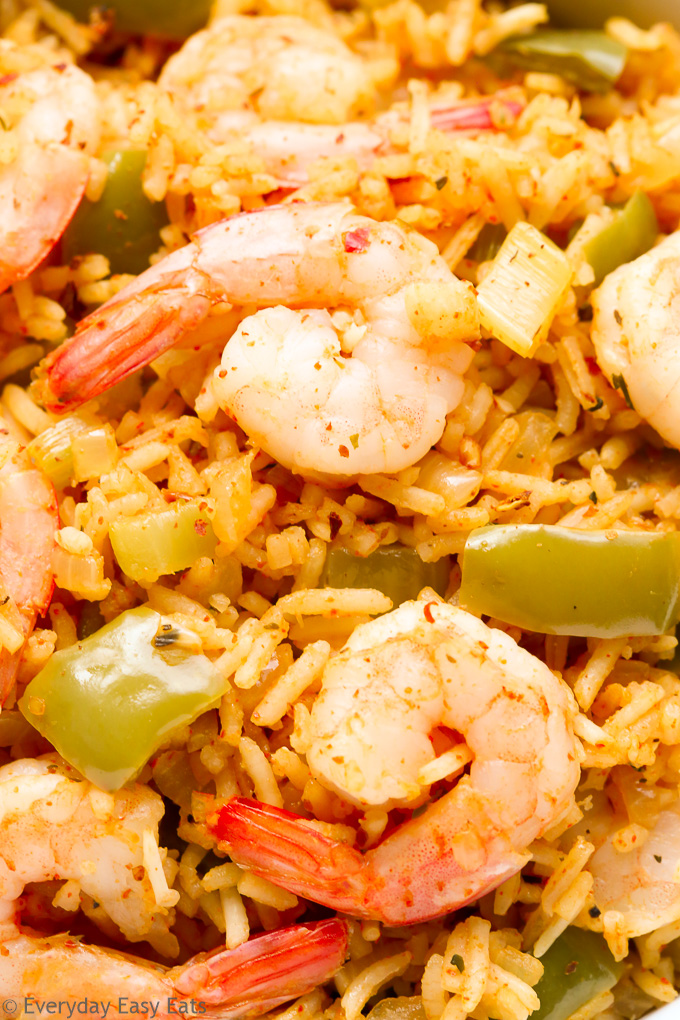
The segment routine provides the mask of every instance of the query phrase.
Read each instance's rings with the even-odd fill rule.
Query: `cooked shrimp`
[[[622,265],[607,277],[593,295],[593,337],[598,363],[611,382],[628,395],[635,409],[663,438],[676,447],[680,447],[680,415],[677,410],[680,389],[680,230],[633,262]]]
[[[90,896],[131,942],[145,940],[168,947],[174,912],[169,902],[178,895],[168,891],[165,905],[158,904],[145,869],[144,834],[150,832],[157,843],[157,827],[164,810],[161,796],[139,783],[113,794],[104,793],[82,778],[53,753],[38,759],[23,759],[0,767],[0,932],[4,949],[0,955],[0,994],[31,994],[36,997],[83,1001],[87,996],[110,1002],[113,1016],[120,1001],[156,1001],[162,1018],[172,1012],[169,999],[191,997],[216,1008],[219,1017],[257,1014],[308,991],[329,979],[344,962],[347,942],[347,923],[335,920],[297,926],[257,937],[235,949],[199,955],[181,966],[169,969],[98,947],[86,946],[68,936],[41,937],[17,926],[17,902],[27,882],[68,879],[75,895]]]
[[[48,608],[54,584],[51,562],[59,520],[55,491],[48,479],[31,464],[25,451],[0,429],[0,598],[4,599],[3,618],[5,624],[0,650],[0,705],[4,702],[12,689],[23,645],[33,629],[37,616]]]
[[[432,243],[394,223],[379,223],[355,213],[349,205],[313,203],[270,207],[209,226],[196,235],[193,243],[160,261],[81,323],[78,332],[48,359],[46,402],[51,409],[65,411],[96,395],[176,343],[186,331],[198,325],[218,303],[254,304],[263,310],[243,320],[223,351],[222,361],[196,403],[199,414],[209,419],[222,406],[255,442],[291,470],[339,475],[398,470],[419,460],[441,436],[447,414],[458,404],[473,352],[465,342],[479,335],[474,291],[452,274]],[[346,310],[348,314],[333,316],[329,310]]]
[[[352,52],[336,34],[316,27],[303,18],[290,16],[253,17],[242,15],[222,17],[188,39],[181,49],[166,62],[158,81],[184,108],[197,112],[213,136],[220,137],[227,131],[245,127],[257,120],[296,120],[311,123],[340,124],[373,108],[375,89],[368,63]]]
[[[350,121],[341,126],[280,121],[265,121],[240,128],[238,134],[264,162],[265,168],[282,188],[296,188],[308,183],[310,166],[319,159],[351,157],[361,172],[370,170],[377,158],[395,151],[392,136],[394,131],[408,122],[406,113],[393,109],[366,121]],[[512,99],[497,95],[491,98],[473,99],[432,107],[429,112],[431,127],[444,132],[493,130],[498,122],[509,127],[522,110],[521,104]],[[225,121],[221,140],[227,140],[234,130],[227,133]]]
[[[0,909],[5,920],[11,918],[24,888],[28,883],[56,879],[71,880],[75,895],[84,894],[94,900],[129,941],[167,939],[168,924],[173,918],[172,910],[157,904],[152,886],[144,869],[143,834],[149,830],[157,843],[158,823],[164,812],[162,798],[149,788],[138,784],[113,794],[104,793],[85,780],[53,753],[37,759],[22,759],[0,767]]]
[[[57,64],[3,75],[0,79],[0,114],[3,130],[3,158],[0,170],[0,292],[26,276],[46,257],[69,223],[84,193],[89,177],[89,153],[96,147],[100,131],[94,81],[85,73],[73,65]],[[11,66],[18,49],[11,43],[3,39],[0,43],[0,66]]]
[[[435,757],[429,733],[441,725],[462,733],[473,756],[470,772],[448,793],[392,832],[379,846],[363,854],[314,830],[302,819],[266,805],[236,798],[216,812],[209,824],[233,859],[285,888],[353,915],[399,925],[427,920],[468,904],[518,871],[529,858],[526,847],[571,808],[579,775],[579,747],[571,726],[575,711],[568,689],[543,663],[516,645],[510,637],[449,604],[410,602],[378,620],[357,627],[343,651],[328,664],[312,717],[313,741],[307,755],[312,772],[322,783],[358,805],[409,805],[423,797],[419,771]]]
[[[223,1020],[260,1014],[313,990],[332,978],[346,958],[348,924],[336,918],[313,923],[297,925],[255,937],[237,948],[199,955],[181,966],[170,969],[108,949],[86,945],[66,935],[41,938],[33,934],[14,932],[4,940],[0,961],[0,995],[30,996],[39,1002],[57,1000],[74,1005],[87,999],[98,1002],[109,1017],[143,1012],[160,1020],[177,1014],[215,1016]]]
[[[616,827],[591,858],[587,866],[594,876],[593,892],[596,906],[602,911],[616,911],[624,916],[617,930],[628,937],[637,937],[680,918],[680,884],[678,880],[678,868],[680,864],[680,805],[676,804],[660,813],[647,838],[638,846],[626,852],[616,849]]]
[[[200,124],[214,141],[246,140],[281,187],[297,187],[307,182],[310,164],[323,157],[354,157],[360,170],[368,170],[376,157],[392,151],[391,133],[406,117],[394,109],[367,120],[352,120],[372,111],[376,93],[369,63],[352,52],[336,35],[318,28],[301,18],[284,16],[254,18],[236,15],[218,19],[208,28],[194,35],[166,64],[158,80],[181,107],[198,114]],[[443,131],[493,129],[497,123],[511,124],[523,108],[515,99],[501,95],[432,107],[431,125]]]

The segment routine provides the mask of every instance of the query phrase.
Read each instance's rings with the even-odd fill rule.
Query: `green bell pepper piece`
[[[494,259],[501,247],[507,235],[507,231],[505,227],[502,223],[494,224],[490,223],[486,223],[477,237],[474,243],[468,252],[466,258],[481,262],[488,261]]]
[[[526,70],[558,74],[582,90],[594,92],[606,92],[614,85],[622,73],[627,57],[627,47],[600,31],[555,29],[538,31],[526,35],[514,36],[504,41],[494,52],[499,54],[509,62]]]
[[[149,268],[149,258],[161,246],[159,231],[169,222],[164,202],[150,202],[142,189],[142,175],[146,161],[146,151],[105,151],[101,157],[108,167],[109,173],[103,194],[97,202],[82,201],[62,238],[62,258],[69,263],[74,257],[94,252],[104,254],[109,260],[111,272],[138,274]]]
[[[612,221],[584,245],[584,253],[595,273],[595,287],[611,272],[619,266],[638,258],[652,247],[659,231],[656,215],[650,199],[642,191],[636,191]]]
[[[79,21],[88,23],[91,11],[97,8],[112,17],[112,27],[116,30],[127,33],[145,35],[151,35],[172,40],[183,40],[206,25],[210,12],[211,0],[194,0],[190,3],[185,0],[115,0],[107,0],[104,4],[91,0],[57,0],[58,6],[74,15]]]
[[[166,510],[145,512],[132,517],[119,517],[110,524],[109,535],[114,554],[123,572],[133,580],[151,582],[164,574],[170,574],[189,567],[200,557],[213,557],[217,542],[204,499],[185,503],[177,502]]]
[[[116,790],[138,773],[150,757],[179,726],[189,723],[218,701],[227,687],[223,676],[199,649],[201,644],[195,634],[177,631],[169,621],[147,606],[126,611],[90,637],[54,654],[46,665],[29,683],[18,705],[23,715],[71,765],[103,790]]]
[[[663,634],[677,621],[680,590],[680,533],[661,533],[617,531],[592,532],[544,525],[489,526],[471,532],[463,555],[460,605],[474,613],[492,616],[524,629],[546,633],[601,637]]]
[[[329,548],[320,583],[321,587],[344,588],[375,588],[391,599],[394,605],[417,598],[420,591],[427,586],[432,587],[440,595],[444,595],[449,582],[450,563],[449,556],[432,563],[425,563],[414,549],[398,544],[380,547],[365,557],[358,556],[339,546]]]
[[[596,995],[613,987],[624,973],[624,963],[615,961],[602,935],[570,926],[552,945],[541,958],[545,970],[535,989],[541,1004],[539,1009],[531,1014],[531,1020],[564,1020]]]

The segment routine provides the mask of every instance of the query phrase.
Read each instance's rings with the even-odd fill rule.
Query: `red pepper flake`
[[[427,621],[432,624],[435,622],[434,617],[432,613],[431,606],[435,605],[434,601],[425,604],[423,612]]]
[[[367,249],[370,232],[370,228],[366,227],[361,227],[354,230],[343,233],[343,242],[345,251],[349,253],[359,253],[363,252]]]
[[[340,456],[344,458],[349,458],[349,448],[344,445],[340,445],[338,448]]]
[[[194,523],[194,529],[197,535],[201,536],[205,536],[207,529],[207,522],[199,518]]]

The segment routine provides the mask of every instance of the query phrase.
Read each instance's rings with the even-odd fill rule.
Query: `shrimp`
[[[106,1016],[146,1013],[160,1020],[177,1014],[215,1016],[223,1020],[260,1014],[309,992],[331,979],[346,959],[348,924],[338,918],[294,926],[257,936],[233,950],[218,950],[209,954],[200,954],[181,966],[170,969],[108,949],[87,945],[67,935],[46,938],[17,932],[4,940],[0,961],[0,995],[31,996],[33,1001],[58,1000],[73,1005],[88,999],[98,1003]]]
[[[159,78],[159,85],[178,99],[184,108],[198,113],[212,135],[219,138],[229,131],[246,127],[259,120],[292,120],[322,124],[341,124],[351,118],[370,112],[375,101],[375,88],[368,63],[350,50],[335,33],[318,28],[303,18],[285,15],[255,18],[243,15],[221,17],[190,38],[177,53],[167,61]]]
[[[194,35],[165,65],[158,82],[185,109],[196,114],[212,140],[219,143],[231,140],[247,141],[280,187],[295,188],[307,183],[310,164],[323,157],[354,157],[360,170],[369,170],[376,157],[392,152],[391,133],[407,120],[394,109],[367,120],[353,120],[370,112],[375,104],[375,87],[368,62],[353,53],[336,35],[313,26],[300,17],[278,16],[257,18],[235,15],[218,19],[208,28]],[[443,131],[494,129],[496,123],[512,124],[523,107],[508,95],[432,106],[431,126]]]
[[[677,410],[680,378],[680,231],[671,235],[657,246],[631,263],[624,264],[607,276],[602,284],[592,295],[593,315],[592,335],[598,363],[614,386],[619,387],[638,413],[669,443],[680,449],[680,416]]]
[[[616,848],[616,826],[612,824],[612,830],[587,865],[594,877],[593,892],[596,905],[601,912],[616,911],[623,916],[617,927],[618,932],[628,937],[638,937],[677,919],[680,915],[680,885],[677,874],[680,861],[680,804],[675,804],[660,813],[647,838],[638,846],[626,852]]]
[[[226,302],[236,305],[255,304],[261,310],[243,320],[225,347],[221,362],[196,403],[198,414],[209,420],[220,406],[268,453],[293,471],[347,476],[380,471],[397,471],[418,461],[441,436],[447,414],[459,403],[473,352],[466,342],[479,336],[477,305],[472,288],[452,274],[433,243],[395,223],[377,222],[356,214],[347,203],[278,205],[216,223],[195,234],[194,242],[157,263],[82,322],[76,334],[47,359],[46,405],[58,413],[80,405],[169,348],[205,319],[213,306]]]
[[[304,993],[329,979],[345,960],[348,931],[347,923],[336,920],[296,926],[257,937],[235,949],[200,954],[183,965],[169,969],[110,950],[81,944],[77,939],[62,935],[45,938],[19,927],[16,918],[18,900],[27,882],[67,878],[75,894],[94,899],[99,906],[91,911],[92,920],[100,921],[102,911],[131,942],[145,940],[167,949],[174,912],[169,900],[176,901],[177,895],[168,890],[166,906],[158,906],[145,866],[143,847],[146,832],[157,841],[157,826],[164,809],[160,795],[140,784],[106,795],[76,773],[54,753],[41,758],[16,761],[0,768],[0,932],[4,945],[0,958],[0,994],[30,994],[36,998],[79,1000],[90,997],[109,1002],[114,1016],[117,1004],[152,1000],[158,1003],[157,1017],[171,1014],[171,1000],[189,997],[215,1008],[218,1016],[254,1015]]]
[[[310,166],[319,159],[351,157],[355,160],[359,171],[364,172],[371,169],[376,159],[396,151],[392,139],[394,131],[408,124],[407,113],[392,108],[366,121],[349,121],[340,128],[334,125],[275,121],[255,123],[240,130],[240,136],[264,162],[265,170],[274,177],[280,188],[298,188],[308,183]],[[498,122],[510,127],[523,107],[509,96],[497,95],[490,98],[464,100],[441,106],[432,106],[429,112],[431,128],[445,132],[494,130]]]
[[[580,747],[571,727],[575,709],[568,688],[542,663],[501,632],[450,604],[408,602],[384,617],[357,627],[342,652],[328,663],[312,716],[312,739],[307,758],[314,777],[358,806],[406,806],[422,801],[421,769],[435,757],[429,734],[441,725],[463,733],[472,756],[471,773],[441,798],[391,832],[381,844],[363,854],[314,830],[302,819],[271,806],[236,798],[209,816],[209,826],[231,858],[289,890],[352,915],[400,926],[430,919],[470,903],[521,869],[530,857],[526,847],[571,809],[580,772]]]
[[[5,702],[13,687],[23,645],[33,629],[37,616],[47,610],[55,583],[51,564],[59,518],[54,488],[47,478],[32,465],[25,451],[0,430],[0,593],[3,600],[3,617],[8,627],[4,629],[0,654],[0,705]]]
[[[14,157],[9,161],[4,156],[0,174],[0,292],[29,274],[47,255],[65,230],[82,198],[89,178],[89,153],[95,150],[99,137],[98,107],[93,80],[76,66],[61,64],[2,74],[0,81],[0,114],[3,130],[3,144]],[[19,50],[11,43],[3,39],[0,43],[0,67],[13,68]]]
[[[157,904],[152,885],[144,869],[143,837],[149,830],[157,841],[158,823],[164,812],[162,797],[147,787],[139,785],[110,794],[101,792],[53,753],[37,759],[23,759],[0,767],[0,920],[11,918],[26,884],[56,878],[70,881],[73,889],[101,905],[91,916],[96,923],[104,914],[130,942],[145,941],[161,946],[168,942],[168,924],[173,918],[172,910]]]

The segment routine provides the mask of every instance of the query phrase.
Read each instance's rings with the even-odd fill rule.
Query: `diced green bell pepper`
[[[111,273],[139,274],[149,267],[149,257],[158,250],[161,244],[159,232],[169,222],[164,202],[150,202],[142,188],[142,175],[146,161],[146,151],[105,151],[101,157],[108,165],[109,173],[102,196],[96,203],[83,199],[62,238],[62,258],[69,263],[74,257],[91,253],[102,253],[109,259]]]
[[[663,634],[676,623],[679,613],[680,579],[680,533],[662,533],[622,531],[587,531],[544,525],[489,526],[471,532],[463,555],[460,605],[474,613],[489,615],[525,629],[545,633],[602,637]]]
[[[210,11],[211,0],[135,0],[106,0],[106,3],[99,3],[94,0],[57,0],[58,6],[68,11],[82,22],[89,22],[91,10],[98,8],[112,17],[112,28],[127,33],[156,36],[173,40],[183,40],[206,25]]]
[[[650,199],[641,191],[636,191],[622,209],[618,211],[615,218],[585,244],[583,251],[594,272],[596,286],[611,272],[619,266],[638,258],[653,246],[659,231],[656,215]]]
[[[494,51],[511,63],[526,70],[558,74],[581,89],[594,92],[606,92],[614,85],[622,73],[627,57],[627,47],[600,31],[584,30],[555,29],[551,30],[539,30],[530,34],[514,36],[506,40]]]
[[[110,524],[109,535],[114,554],[123,572],[133,580],[150,582],[165,574],[170,574],[189,567],[200,557],[213,557],[217,543],[205,500],[185,502],[178,501],[165,510],[144,512],[133,517],[119,517]]]
[[[564,1020],[595,996],[613,987],[623,974],[624,964],[615,961],[602,935],[570,926],[552,945],[541,958],[544,968],[544,973],[535,988],[541,1004],[539,1009],[531,1014],[531,1020]]]
[[[74,768],[104,790],[116,790],[135,775],[177,728],[192,721],[220,698],[226,688],[224,677],[201,651],[198,636],[176,630],[167,619],[146,606],[124,612],[90,637],[56,653],[28,685],[18,705],[24,716]]]
[[[344,588],[375,588],[391,599],[394,605],[416,598],[423,587],[429,586],[439,594],[444,595],[449,581],[450,561],[448,556],[432,563],[425,563],[414,549],[398,544],[380,547],[365,557],[358,556],[339,546],[329,548],[320,583],[321,587]]]

